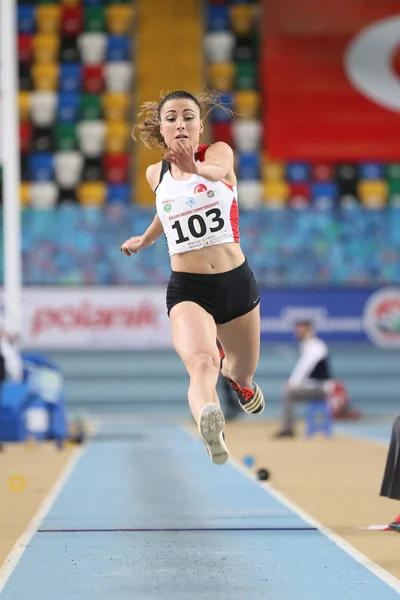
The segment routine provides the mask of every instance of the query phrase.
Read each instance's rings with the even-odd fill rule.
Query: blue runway
[[[52,508],[40,526],[0,595],[0,600],[20,600],[29,596],[29,600],[102,600],[175,600],[179,598],[190,600],[257,600],[267,598],[271,600],[336,600],[395,599],[400,594],[362,565],[257,483],[246,476],[232,464],[217,468],[210,463],[202,444],[174,423],[162,424],[137,423],[133,422],[102,426],[97,437],[90,443]]]

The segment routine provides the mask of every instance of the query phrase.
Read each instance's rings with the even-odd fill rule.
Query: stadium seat
[[[65,63],[66,62],[71,62],[75,63],[80,62],[80,54],[78,46],[78,38],[74,37],[62,37],[61,41],[60,52],[60,61]]]
[[[60,43],[60,39],[56,34],[52,33],[39,33],[33,37],[33,54],[35,62],[58,62],[58,56]]]
[[[309,207],[311,204],[311,186],[306,183],[290,183],[289,186],[289,204],[292,208],[301,209]]]
[[[362,180],[371,180],[375,181],[384,178],[384,166],[382,163],[372,162],[361,162],[359,166],[359,178]]]
[[[20,119],[23,121],[29,120],[31,112],[31,93],[27,91],[20,91],[18,96],[19,114]]]
[[[60,122],[55,125],[55,141],[56,149],[60,151],[71,151],[77,149],[78,145],[77,129],[76,124],[71,122],[65,123]]]
[[[238,175],[239,179],[247,180],[260,179],[260,165],[259,154],[258,152],[250,153],[243,153],[239,152],[237,155],[237,167]]]
[[[96,121],[83,121],[79,123],[78,127],[79,147],[85,156],[92,157],[96,157],[101,155],[104,149],[105,137],[105,125],[104,121]]]
[[[44,91],[44,92],[37,91],[32,93],[31,98],[31,114],[33,123],[38,126],[47,126],[53,123],[56,115],[57,99],[57,95],[53,92]]]
[[[126,122],[122,121],[111,121],[107,122],[106,131],[106,149],[107,153],[125,153],[128,148],[129,139],[130,135],[130,126]]]
[[[238,116],[239,117],[251,119],[256,119],[258,118],[261,102],[260,97],[260,93],[255,90],[239,90],[234,93],[234,109]]]
[[[108,92],[130,92],[133,69],[131,62],[111,62],[105,64],[105,72],[106,88]]]
[[[129,171],[129,156],[126,154],[106,154],[103,159],[103,165],[106,181],[112,184],[117,184],[124,183],[128,181]]]
[[[235,44],[235,39],[231,31],[215,31],[206,33],[204,44],[206,57],[209,64],[227,63],[232,62],[233,49]]]
[[[128,113],[130,105],[130,96],[125,93],[105,93],[103,96],[103,102],[105,117],[107,121],[116,120],[120,120],[122,121],[128,119]]]
[[[84,31],[89,32],[102,32],[106,31],[105,14],[103,6],[93,5],[95,6],[85,6],[84,15]]]
[[[55,61],[50,63],[36,63],[32,65],[31,72],[33,81],[34,89],[40,91],[55,91],[58,86],[59,70],[59,66]]]
[[[105,10],[106,14],[106,23],[108,31],[113,35],[125,35],[129,33],[132,21],[132,4],[115,4],[113,5],[108,5]]]
[[[55,207],[57,200],[58,191],[55,183],[50,181],[45,182],[36,182],[32,183],[31,188],[31,192],[30,196],[31,202],[32,207],[38,209],[50,209]]]
[[[131,199],[131,191],[129,185],[125,184],[110,184],[108,187],[107,204],[118,204],[116,203],[125,204],[129,204]]]
[[[107,194],[106,185],[102,182],[82,182],[78,188],[77,192],[77,196],[80,204],[88,206],[99,206],[104,205],[106,198],[106,192]]]
[[[82,155],[79,151],[71,151],[69,152],[57,152],[54,156],[54,164],[55,178],[60,188],[73,188],[80,182],[84,159]]]
[[[311,179],[316,182],[322,182],[331,181],[335,178],[333,166],[329,164],[320,163],[316,163],[311,166]]]
[[[285,177],[285,172],[286,166],[282,161],[278,161],[270,160],[267,157],[263,162],[262,171],[264,180],[269,181],[283,180]]]
[[[104,69],[103,65],[84,65],[83,70],[83,90],[87,93],[92,93],[96,94],[101,93],[104,89],[105,85],[104,76]]]
[[[81,94],[74,92],[63,92],[59,94],[57,117],[58,122],[74,122],[78,120],[79,113],[81,102]]]
[[[33,128],[31,123],[26,121],[22,121],[19,125],[20,147],[20,151],[25,154],[29,152],[32,148]]]
[[[106,60],[109,62],[117,61],[118,62],[128,61],[130,57],[130,47],[131,41],[129,36],[109,35],[107,41],[107,47]]]
[[[60,28],[61,7],[56,4],[43,5],[36,7],[36,23],[38,32],[47,33],[58,33]]]
[[[211,126],[213,135],[213,141],[219,141],[224,142],[232,147],[233,145],[233,140],[232,121],[227,121],[225,122],[213,122]]]
[[[79,35],[83,28],[83,24],[84,10],[82,5],[79,4],[74,6],[63,6],[61,16],[61,27],[62,35],[71,37],[75,37]]]
[[[391,181],[396,181],[400,180],[400,163],[389,163],[386,167],[385,171],[385,175],[388,180]]]
[[[33,84],[31,74],[31,68],[30,64],[26,63],[19,63],[19,71],[18,75],[19,83],[19,87],[20,91],[29,91],[33,89]]]
[[[245,181],[238,180],[238,199],[239,209],[249,210],[259,208],[262,203],[262,183],[258,180],[243,180]]]
[[[208,79],[210,87],[220,92],[230,92],[233,88],[234,77],[235,67],[233,63],[216,63],[209,65],[207,70],[208,74]]]
[[[286,178],[289,183],[302,183],[310,181],[310,164],[303,162],[288,162],[286,165]]]
[[[20,165],[21,181],[24,181],[29,182],[30,178],[30,173],[28,160],[29,158],[29,154],[26,155],[22,153],[20,153]]]
[[[206,27],[207,31],[225,31],[230,29],[230,15],[228,6],[221,5],[219,6],[208,6],[206,10]]]
[[[35,152],[51,152],[54,150],[53,131],[51,127],[39,127],[35,126],[33,130],[32,149]]]
[[[61,188],[59,189],[58,198],[58,204],[77,204],[78,200],[77,198],[76,187],[71,187],[73,188]]]
[[[50,153],[31,153],[28,159],[28,165],[30,176],[30,180],[33,182],[44,181],[48,181],[53,179],[53,155]]]
[[[312,203],[316,208],[323,209],[328,209],[332,208],[336,206],[338,202],[338,187],[336,183],[331,181],[322,181],[318,182],[311,183],[311,197]]]
[[[235,67],[235,85],[236,89],[241,90],[250,90],[258,88],[258,65],[256,62],[248,61],[237,61]]]
[[[235,61],[250,61],[254,63],[258,62],[258,41],[256,35],[252,35],[248,36],[236,36],[235,40],[235,44],[233,52],[233,57]]]
[[[103,116],[102,97],[100,94],[84,94],[81,96],[80,115],[81,120],[101,120]]]
[[[82,58],[82,62],[88,65],[98,65],[103,63],[105,59],[107,44],[107,38],[106,34],[98,32],[87,33],[84,33],[78,37],[78,44]]]
[[[358,184],[358,196],[363,207],[367,209],[381,209],[386,206],[388,197],[388,186],[386,180],[361,180]]]
[[[335,169],[335,178],[338,184],[339,188],[339,193],[340,197],[345,196],[357,196],[357,190],[358,172],[357,165],[349,163],[345,163],[341,164],[338,164]],[[350,200],[346,203],[349,205],[351,204]]]
[[[82,84],[82,65],[78,63],[67,62],[60,65],[60,79],[59,88],[61,92],[76,92],[80,91]]]
[[[30,63],[33,58],[33,35],[27,34],[18,34],[18,58],[19,62],[24,63]]]
[[[102,162],[101,157],[92,157],[88,158],[86,157],[84,161],[82,172],[82,181],[100,181],[104,179],[103,175]]]
[[[264,182],[263,189],[263,195],[265,204],[270,208],[279,209],[285,208],[288,202],[290,190],[288,185],[285,181],[276,179],[276,180],[271,179]]]
[[[27,182],[21,182],[19,190],[20,190],[20,202],[22,207],[26,207],[29,206],[31,197],[31,184]]]
[[[241,152],[254,152],[259,149],[261,141],[262,130],[262,126],[259,121],[250,119],[241,119],[233,122],[233,136],[236,149]]]
[[[229,110],[233,110],[233,93],[226,93],[221,95],[220,101],[226,109],[228,109],[227,113],[223,108],[219,107],[215,107],[210,113],[210,117],[213,122],[224,122],[232,120],[232,116],[229,112]]]
[[[17,9],[18,32],[24,34],[33,34],[36,28],[35,17],[35,6],[32,4],[27,4],[23,5],[19,5]]]
[[[234,33],[238,36],[246,36],[250,35],[253,31],[255,27],[255,4],[240,4],[235,4],[230,7],[230,16],[232,25],[232,29]]]

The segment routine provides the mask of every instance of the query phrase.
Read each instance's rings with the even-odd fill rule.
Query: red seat
[[[19,126],[20,136],[20,145],[21,153],[27,153],[31,150],[33,133],[33,128],[31,123],[26,121],[22,121],[24,122],[20,122],[20,128]]]
[[[33,56],[33,35],[22,34],[18,36],[18,48],[19,62],[24,63],[31,63]]]
[[[84,65],[83,70],[83,88],[85,92],[90,93],[100,93],[104,91],[105,86],[104,73],[104,69],[103,65]]]
[[[334,179],[334,173],[333,166],[329,164],[323,163],[317,163],[312,165],[312,170],[311,168],[312,176],[313,181],[330,181]]]
[[[129,155],[125,154],[108,154],[104,156],[103,163],[103,167],[105,171],[106,179],[109,183],[123,183],[128,181],[129,167]]]
[[[61,27],[63,35],[75,37],[83,30],[84,14],[82,5],[75,6],[64,6],[62,9]]]
[[[233,135],[232,122],[228,121],[229,122],[213,122],[212,127],[214,142],[220,141],[232,146],[234,145],[233,140]]]
[[[289,185],[290,192],[289,201],[289,205],[295,208],[304,208],[308,207],[311,203],[311,192],[310,185],[306,183],[293,183]]]

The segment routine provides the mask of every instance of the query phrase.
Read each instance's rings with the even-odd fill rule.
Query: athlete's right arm
[[[132,237],[121,246],[121,251],[125,253],[128,256],[139,251],[140,250],[153,244],[159,236],[160,237],[163,233],[163,228],[160,220],[157,214],[156,214],[151,224],[142,236],[138,236]],[[149,166],[146,172],[146,177],[149,184],[153,190],[155,190],[160,174],[161,163]]]

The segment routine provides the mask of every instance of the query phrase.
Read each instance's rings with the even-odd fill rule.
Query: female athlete
[[[233,151],[227,144],[220,142],[209,145],[199,145],[206,110],[218,105],[217,95],[206,93],[196,96],[184,91],[175,91],[163,97],[160,103],[150,102],[144,104],[139,113],[139,123],[134,127],[133,136],[149,148],[166,150],[162,161],[148,167],[146,173],[147,181],[155,194],[157,214],[144,235],[130,238],[120,248],[128,256],[154,243],[159,236],[165,234],[171,259],[171,275],[168,285],[166,302],[172,330],[172,339],[175,349],[186,366],[190,379],[188,398],[190,408],[211,459],[216,465],[225,463],[229,456],[223,431],[225,423],[216,390],[219,369],[236,394],[240,405],[248,413],[261,413],[264,408],[264,396],[252,379],[259,360],[260,329],[259,293],[255,279],[239,244],[238,210]]]

